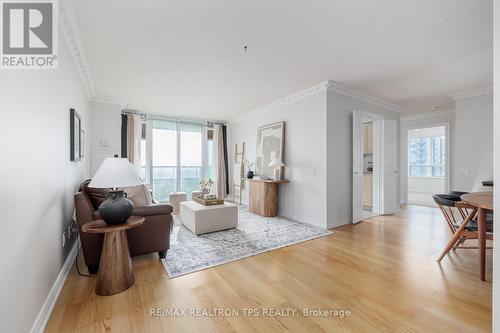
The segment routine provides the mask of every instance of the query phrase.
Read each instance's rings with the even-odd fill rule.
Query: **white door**
[[[352,222],[357,223],[362,220],[363,212],[363,146],[364,142],[363,137],[363,117],[359,111],[353,111],[353,196],[352,200],[353,200]]]
[[[384,119],[379,121],[383,133],[381,163],[382,178],[381,181],[382,188],[381,195],[381,214],[393,214],[399,212],[398,187],[399,173],[397,159],[397,144],[398,140],[397,131],[397,122],[394,120]]]

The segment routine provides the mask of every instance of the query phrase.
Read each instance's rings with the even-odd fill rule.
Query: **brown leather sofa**
[[[132,214],[145,217],[145,222],[140,226],[126,231],[131,256],[136,256],[156,252],[158,252],[160,258],[164,258],[169,248],[172,223],[172,206],[165,204],[156,204],[151,206],[141,207],[135,207]],[[93,220],[99,219],[99,215],[90,198],[84,191],[79,191],[74,197],[77,221],[84,259],[90,273],[95,274],[98,270],[103,240],[103,234],[94,234],[82,232],[82,225]]]

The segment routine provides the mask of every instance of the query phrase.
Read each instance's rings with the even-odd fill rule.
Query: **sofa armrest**
[[[134,207],[134,208],[132,215],[143,216],[166,215],[168,215],[172,213],[173,209],[171,205],[167,204],[157,204],[148,206],[140,207]]]
[[[172,206],[168,204],[158,204],[156,205],[147,206],[141,207],[134,207],[132,214],[132,215],[146,217],[148,216],[167,215],[171,214],[173,210]],[[101,218],[98,210],[97,210],[93,212],[93,218],[96,220]]]

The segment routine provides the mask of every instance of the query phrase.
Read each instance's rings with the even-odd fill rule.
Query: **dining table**
[[[485,272],[486,238],[486,214],[494,212],[493,196],[493,192],[472,192],[465,194],[461,195],[461,200],[469,205],[477,207],[478,240],[479,257],[480,265],[480,277],[482,281],[485,281]]]

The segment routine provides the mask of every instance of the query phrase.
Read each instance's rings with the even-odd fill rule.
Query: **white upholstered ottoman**
[[[236,228],[238,224],[238,213],[236,205],[229,203],[225,203],[222,205],[207,206],[191,201],[180,202],[180,219],[183,225],[193,232],[196,235],[233,228]]]
[[[187,200],[187,196],[185,192],[174,192],[169,194],[169,201],[172,206],[173,210],[172,214],[174,215],[178,215],[179,213],[179,203]]]

